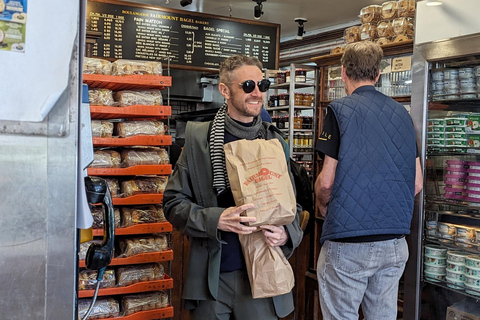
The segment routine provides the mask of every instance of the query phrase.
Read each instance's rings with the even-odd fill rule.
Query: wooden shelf
[[[121,258],[113,258],[108,266],[124,265],[139,264],[164,261],[169,261],[173,260],[173,250],[168,249],[164,251],[160,252],[145,253],[136,255],[131,257]],[[85,268],[85,260],[79,260],[79,267]]]
[[[139,118],[154,117],[158,119],[162,119],[171,116],[171,106],[161,106],[139,105],[135,105],[131,106],[123,107],[101,106],[90,106],[91,115],[91,119],[97,119],[95,120],[104,119],[132,118]]]
[[[112,201],[114,206],[121,205],[131,205],[152,204],[159,204],[162,202],[163,198],[163,194],[138,194],[140,195],[129,196],[131,197],[119,198],[112,198]]]
[[[113,318],[111,319],[120,320],[153,320],[173,317],[174,313],[174,308],[172,307],[167,307],[165,308],[157,309],[153,310],[145,311],[138,312],[127,316],[121,317]]]
[[[138,89],[157,89],[162,90],[172,85],[172,78],[168,76],[140,75],[112,76],[114,75],[85,74],[83,74],[83,83],[86,83],[89,87],[89,89],[96,88],[103,88],[115,91]]]
[[[122,168],[87,168],[88,175],[93,176],[118,176],[141,175],[167,175],[171,174],[172,170],[172,166],[169,164],[165,165],[139,165],[130,167]]]
[[[384,56],[389,56],[409,53],[413,53],[413,40],[408,41],[397,43],[388,44],[381,47],[383,48]],[[310,59],[319,66],[327,66],[331,65],[340,64],[340,60],[343,54],[342,52],[337,54],[332,54],[324,55],[316,57]]]
[[[118,287],[99,289],[98,296],[118,295],[136,293],[156,291],[164,290],[173,288],[173,279],[166,275],[165,275],[164,279],[160,280],[140,282],[127,286],[122,287]],[[84,298],[93,297],[95,290],[78,290],[78,298]]]
[[[140,135],[124,138],[101,138],[93,137],[92,139],[94,147],[106,147],[110,146],[114,147],[127,146],[168,146],[172,144],[172,137],[168,135],[152,136],[154,135]]]
[[[161,222],[157,223],[150,223],[140,224],[128,227],[120,228],[115,228],[115,235],[128,235],[145,234],[156,233],[171,232],[173,229],[172,225],[168,222]],[[103,236],[103,229],[93,229],[92,233],[94,237],[95,236]]]

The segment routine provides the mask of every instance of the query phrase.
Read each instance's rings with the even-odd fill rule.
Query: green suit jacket
[[[219,217],[225,208],[218,207],[216,192],[212,186],[213,176],[209,150],[208,135],[210,122],[188,122],[186,129],[186,137],[184,149],[169,180],[164,194],[163,203],[165,215],[175,228],[188,236],[190,244],[183,295],[186,309],[194,309],[200,300],[213,300],[217,299],[220,268],[222,243],[221,234],[217,228]],[[293,254],[293,250],[299,245],[303,237],[303,233],[299,226],[299,215],[302,209],[298,204],[296,219],[290,224],[285,226],[289,235],[289,241],[281,247],[287,259]],[[276,312],[279,317],[284,317],[293,311],[294,307],[292,292],[279,296],[273,297]],[[287,163],[289,158],[288,147],[276,128],[268,123],[264,122],[267,129],[267,139],[278,138],[285,148]],[[290,177],[293,185],[293,178],[290,171]]]

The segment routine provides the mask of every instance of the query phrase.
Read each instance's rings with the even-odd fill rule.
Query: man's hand
[[[238,234],[250,234],[258,229],[256,227],[252,227],[244,225],[243,223],[256,221],[256,217],[251,217],[239,216],[244,211],[253,208],[255,204],[245,204],[238,207],[230,207],[224,210],[220,216],[218,223],[218,229],[225,231],[234,232]]]
[[[272,247],[275,247],[284,245],[287,241],[289,236],[288,235],[284,226],[265,225],[258,227],[263,230],[262,231],[262,232],[265,237],[266,243]]]

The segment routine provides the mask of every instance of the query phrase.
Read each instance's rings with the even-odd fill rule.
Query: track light
[[[263,2],[267,1],[265,0],[251,0],[254,1],[258,4],[254,7],[254,19],[258,20],[264,14],[263,9],[262,1]]]
[[[429,0],[427,0],[426,5],[429,6],[439,6],[443,4],[441,1]]]
[[[181,0],[180,3],[182,7],[184,7],[188,5],[192,4],[192,0]]]
[[[303,24],[308,21],[307,20],[306,18],[295,18],[295,20],[293,20],[299,24],[296,38],[298,40],[302,40],[305,33],[304,29],[304,25]]]

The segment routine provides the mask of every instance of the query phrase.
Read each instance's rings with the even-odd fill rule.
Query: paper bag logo
[[[253,182],[257,183],[261,181],[267,180],[271,180],[273,178],[278,178],[282,177],[282,175],[278,173],[272,171],[266,168],[261,168],[259,172],[249,177],[245,180],[244,185],[248,186],[251,182]]]

